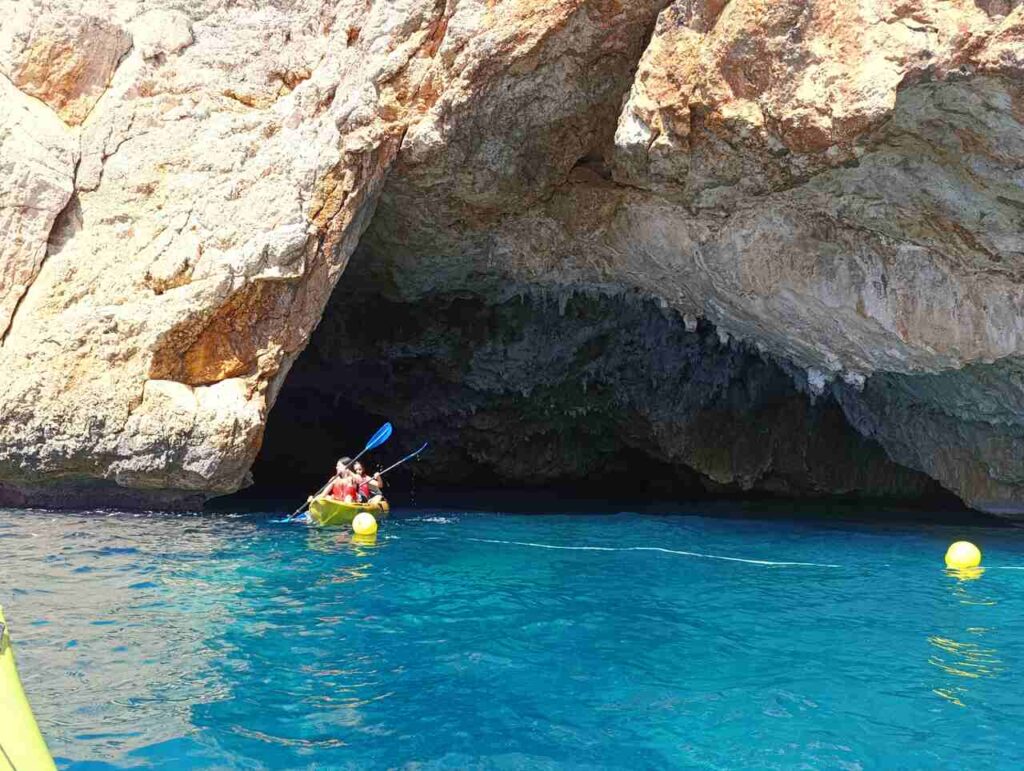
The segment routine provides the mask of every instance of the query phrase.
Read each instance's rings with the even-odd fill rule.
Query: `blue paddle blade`
[[[382,444],[391,436],[393,430],[391,422],[387,422],[373,435],[367,443],[364,449],[364,452],[368,451]]]

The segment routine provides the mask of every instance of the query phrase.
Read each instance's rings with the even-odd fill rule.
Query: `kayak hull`
[[[349,503],[336,500],[327,496],[320,496],[312,501],[309,506],[309,513],[312,522],[318,526],[325,527],[350,525],[357,514],[363,512],[368,512],[378,519],[385,518],[389,513],[390,508],[386,499],[373,503]]]
[[[55,770],[55,765],[40,732],[21,684],[15,663],[13,650],[1,607],[0,609],[0,679],[0,749],[0,770],[5,771],[9,769],[43,771]]]

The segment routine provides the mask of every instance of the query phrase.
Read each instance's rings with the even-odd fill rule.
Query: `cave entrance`
[[[678,314],[639,294],[505,288],[485,294],[433,294],[410,301],[396,300],[374,282],[365,268],[369,255],[357,251],[308,346],[293,367],[270,414],[262,449],[253,468],[255,484],[240,497],[301,499],[329,476],[337,457],[354,454],[385,419],[395,424],[394,438],[367,458],[369,467],[389,464],[427,441],[431,449],[389,479],[394,500],[428,499],[480,490],[483,496],[507,499],[512,493],[621,501],[756,497],[760,496],[878,498],[946,507],[960,505],[927,476],[892,463],[879,446],[856,433],[828,395],[812,401],[779,364],[736,342],[722,342],[711,324],[687,325]]]

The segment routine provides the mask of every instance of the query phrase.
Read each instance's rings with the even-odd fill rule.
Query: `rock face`
[[[355,368],[369,348],[391,368],[446,330],[458,344],[434,346],[457,381],[445,397],[474,402],[449,427],[437,464],[469,443],[475,465],[522,478],[502,447],[473,439],[474,420],[509,429],[546,404],[571,446],[547,458],[551,476],[584,476],[604,469],[580,437],[600,436],[607,456],[626,447],[720,485],[791,492],[921,493],[927,475],[974,506],[1009,514],[1024,513],[1024,9],[1012,0],[635,0],[525,0],[368,4],[311,0],[252,9],[203,0],[180,7],[149,0],[91,0],[87,3],[0,1],[0,214],[0,496],[16,502],[175,505],[233,491],[245,483],[273,404],[338,284],[334,304],[359,296],[365,319],[379,302],[416,330],[398,330],[376,321],[356,335],[347,310],[329,312],[312,351],[338,349]],[[354,388],[368,408],[394,411],[445,378],[418,363],[391,395]],[[439,397],[410,426],[444,420]],[[525,320],[508,309],[518,296],[530,297]],[[589,404],[597,422],[571,438]],[[560,327],[544,298],[563,298]],[[598,398],[576,389],[580,381],[600,383]],[[341,276],[358,243],[358,273]],[[639,416],[644,429],[630,434],[625,419]],[[494,337],[465,341],[480,326]],[[444,313],[463,301],[466,318]],[[576,336],[573,346],[543,329]]]

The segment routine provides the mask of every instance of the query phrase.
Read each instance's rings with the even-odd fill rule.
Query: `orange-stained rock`
[[[813,175],[857,160],[872,131],[892,117],[899,93],[919,83],[985,73],[1010,75],[1021,67],[1021,8],[1004,15],[1014,3],[983,4],[970,0],[874,0],[846,3],[822,0],[679,0],[665,10],[638,70],[635,83],[618,125],[619,177],[645,186],[666,183],[680,186],[691,199],[717,186],[737,186],[750,194],[761,194],[802,182]]]
[[[5,16],[5,30],[0,36],[4,66],[11,82],[23,92],[38,99],[55,110],[62,120],[69,125],[79,125],[84,121],[108,87],[118,64],[131,46],[131,38],[127,30],[114,20],[89,13],[88,7],[62,12],[58,8],[23,10],[30,3],[20,3],[22,7]]]
[[[559,74],[544,62],[589,61],[609,55],[627,70],[641,51],[619,52],[617,38],[642,39],[626,6],[604,0],[569,0],[383,4],[310,2],[250,8],[203,0],[172,12],[158,2],[5,0],[0,7],[6,21],[0,34],[0,72],[22,101],[37,99],[49,122],[69,126],[74,190],[60,191],[59,147],[45,148],[38,165],[54,169],[39,178],[56,190],[33,226],[31,245],[5,241],[0,306],[11,319],[0,352],[0,485],[16,500],[53,499],[46,487],[58,478],[66,490],[136,489],[140,501],[167,505],[168,493],[225,493],[243,485],[262,436],[263,422],[291,362],[304,346],[371,215],[386,176],[412,126],[429,119],[431,131],[446,132],[445,111],[470,114],[480,86],[511,73],[526,86],[541,72],[571,90],[575,70]],[[586,105],[537,99],[531,126],[552,149],[598,130],[575,118]],[[26,230],[32,220],[15,214],[11,228]],[[6,139],[0,164],[11,163]],[[530,159],[541,170],[543,153]],[[537,98],[551,90],[532,86]]]

